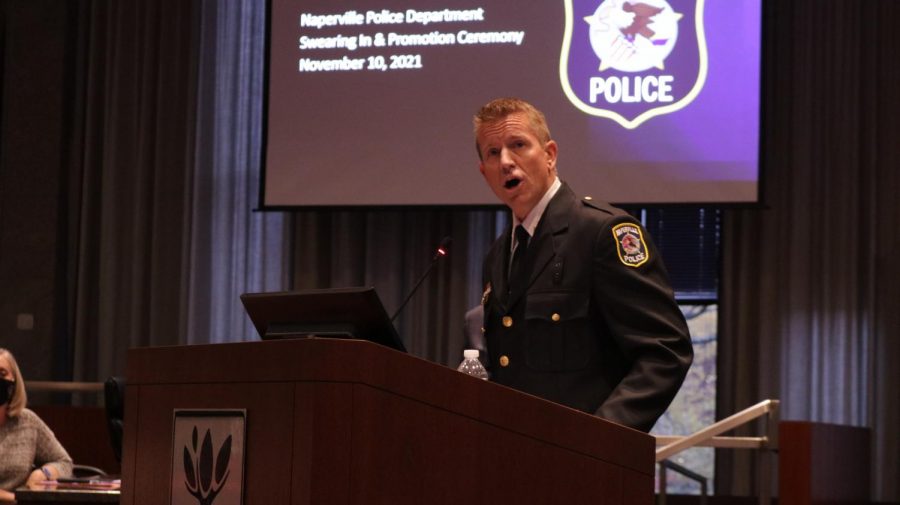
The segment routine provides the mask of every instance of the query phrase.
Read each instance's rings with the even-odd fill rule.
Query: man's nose
[[[500,153],[500,160],[501,166],[506,169],[510,169],[514,167],[515,163],[512,158],[510,150],[503,148]]]

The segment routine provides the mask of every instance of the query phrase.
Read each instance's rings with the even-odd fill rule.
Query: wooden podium
[[[311,504],[572,503],[652,505],[655,443],[651,436],[496,384],[469,377],[454,370],[369,342],[356,340],[302,339],[264,342],[130,349],[128,359],[121,504],[169,504],[172,482],[174,409],[246,409],[243,503],[250,505]]]

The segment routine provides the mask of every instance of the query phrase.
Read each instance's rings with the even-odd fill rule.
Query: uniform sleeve
[[[35,465],[39,467],[41,466],[50,465],[54,466],[58,472],[60,477],[68,477],[72,475],[72,470],[73,464],[72,459],[47,425],[39,418],[35,415],[35,420],[37,424],[36,432],[37,430],[35,453]]]
[[[595,243],[592,287],[594,308],[601,313],[607,330],[624,356],[624,377],[595,413],[599,416],[643,431],[649,431],[671,402],[681,386],[693,359],[693,351],[686,321],[676,302],[663,264],[657,250],[641,226],[630,217],[618,217],[600,231]]]

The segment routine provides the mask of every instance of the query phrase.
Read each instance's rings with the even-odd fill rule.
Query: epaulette
[[[601,211],[610,215],[614,215],[615,213],[612,207],[607,204],[600,202],[594,201],[591,196],[586,196],[581,199],[582,204],[586,207]]]

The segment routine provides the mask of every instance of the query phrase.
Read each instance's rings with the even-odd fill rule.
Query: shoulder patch
[[[625,265],[631,267],[637,267],[645,263],[649,260],[649,252],[640,227],[633,223],[622,223],[612,228],[612,233],[617,245],[617,251],[620,261]]]

